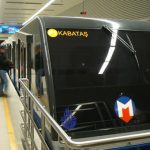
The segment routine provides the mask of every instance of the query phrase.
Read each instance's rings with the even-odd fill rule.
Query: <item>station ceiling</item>
[[[150,21],[150,0],[55,0],[49,7],[42,12],[39,16],[62,16],[60,15],[67,16],[83,16],[79,13],[86,10],[87,14],[83,17],[89,17],[110,18],[121,19],[142,20],[146,20]],[[28,19],[50,0],[0,0],[0,24],[13,24],[17,25],[21,24],[27,20]],[[3,38],[7,37],[7,35],[1,35],[0,34],[0,39],[3,36]]]
[[[21,24],[29,18],[36,12],[45,4],[50,0],[47,0],[11,0],[0,0],[0,24]],[[82,2],[82,0],[55,0],[47,9],[40,14],[40,16],[53,16],[57,15],[66,10]]]
[[[40,14],[40,16],[51,16],[62,15],[60,14],[75,16],[75,15],[79,15],[83,8],[88,10],[88,14],[90,17],[95,16],[104,18],[108,18],[137,19],[143,19],[150,20],[150,0],[55,0],[47,9]],[[43,6],[50,0],[0,0],[0,24],[21,24],[29,18]],[[77,7],[76,9],[72,9],[70,8],[75,8],[73,7]],[[84,5],[83,7],[83,3],[84,1]],[[66,11],[69,10],[71,11]],[[65,12],[67,13],[62,13]]]

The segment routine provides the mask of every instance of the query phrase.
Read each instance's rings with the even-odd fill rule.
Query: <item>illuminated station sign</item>
[[[15,34],[18,30],[19,32],[20,26],[6,25],[0,25],[0,34]]]

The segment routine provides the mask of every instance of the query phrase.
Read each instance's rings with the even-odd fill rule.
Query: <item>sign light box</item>
[[[19,32],[20,26],[17,26],[5,25],[0,25],[0,34],[15,34],[18,30]]]

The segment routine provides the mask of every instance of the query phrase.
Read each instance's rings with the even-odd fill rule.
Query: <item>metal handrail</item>
[[[26,81],[29,79],[23,78],[21,79],[19,79],[19,81],[22,87],[27,93],[33,102],[37,105],[41,112],[47,120],[50,125],[54,128],[57,133],[62,139],[68,147],[73,148],[78,148],[76,149],[87,147],[97,146],[100,145],[113,143],[126,141],[131,140],[129,141],[140,139],[146,138],[150,138],[150,131],[148,131],[144,130],[143,133],[138,132],[134,133],[128,133],[128,135],[118,136],[100,139],[94,139],[94,138],[91,140],[87,140],[79,142],[71,139],[61,127],[53,118],[47,111],[44,106],[42,106],[35,96],[32,93],[24,83],[24,81]]]

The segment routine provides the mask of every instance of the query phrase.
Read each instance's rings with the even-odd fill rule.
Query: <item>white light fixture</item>
[[[35,17],[39,14],[44,10],[56,0],[49,0],[48,3],[47,3],[33,15],[26,21],[22,24],[23,26],[28,23]]]

